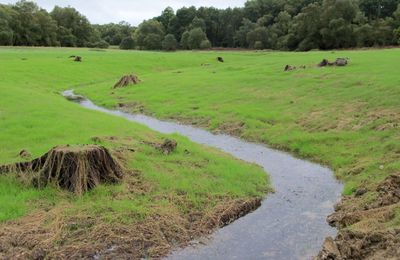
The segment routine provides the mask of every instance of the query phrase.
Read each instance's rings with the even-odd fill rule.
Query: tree
[[[182,49],[186,49],[186,50],[190,48],[189,43],[190,33],[187,31],[185,31],[182,35],[180,43]]]
[[[147,20],[140,24],[138,28],[135,32],[135,39],[137,44],[141,49],[152,50],[158,50],[162,49],[162,42],[164,38],[165,34],[165,32],[163,26],[159,21],[155,20]]]
[[[200,49],[210,49],[212,47],[210,42],[207,38],[207,40],[203,40],[200,44]]]
[[[206,35],[204,31],[200,28],[196,28],[189,31],[188,46],[191,49],[200,49],[202,41],[208,40]]]
[[[268,31],[266,27],[258,26],[252,31],[247,34],[247,41],[249,45],[250,48],[264,49],[269,47],[268,36]],[[257,47],[256,45],[257,42]]]
[[[191,29],[198,28],[203,29],[201,30],[206,31],[206,25],[204,19],[199,18],[196,16],[193,20],[189,28]]]
[[[62,46],[68,46],[72,43],[78,47],[83,47],[87,46],[89,42],[99,41],[100,39],[96,37],[94,29],[85,16],[81,14],[75,9],[71,7],[66,7],[64,8],[56,6],[51,13],[52,18],[56,21],[58,26],[65,28],[62,32],[64,33],[68,31],[67,35],[62,35],[58,37],[59,41],[60,41]],[[62,41],[66,39],[66,42]]]
[[[257,27],[256,23],[251,22],[250,20],[245,18],[242,22],[242,25],[236,33],[235,36],[235,41],[239,47],[248,47],[249,45],[247,39],[247,35]]]
[[[177,41],[174,35],[173,34],[170,34],[166,35],[162,43],[163,50],[169,51],[173,51],[177,49]]]
[[[168,30],[170,22],[175,16],[175,13],[172,7],[169,7],[165,8],[160,16],[155,19],[157,20],[163,25],[165,30]]]
[[[10,25],[11,21],[12,23],[13,10],[7,6],[5,5],[1,5],[0,3],[0,45],[13,45],[14,33]]]
[[[125,38],[131,36],[134,31],[134,27],[132,27],[129,23],[125,22],[121,22],[117,24],[113,23],[101,25],[94,25],[95,29],[100,33],[101,40],[102,39],[106,41],[111,45],[120,45],[121,41]]]
[[[134,49],[135,47],[135,43],[134,39],[130,36],[129,37],[125,37],[121,42],[119,46],[119,48],[125,50]]]

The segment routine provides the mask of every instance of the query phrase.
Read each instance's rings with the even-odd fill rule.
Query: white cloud
[[[35,2],[40,6],[50,11],[54,8],[55,5],[62,6],[72,6],[87,17],[92,23],[100,23],[100,24],[112,22],[126,21],[134,25],[138,24],[145,19],[148,19],[159,15],[167,6],[171,6],[175,10],[184,6],[194,6],[198,7],[203,6],[212,6],[217,8],[238,7],[243,6],[246,0],[233,0],[229,1],[225,0],[204,0],[202,1],[196,0],[125,0],[61,0],[36,0]],[[0,0],[0,3],[15,3],[15,0]]]

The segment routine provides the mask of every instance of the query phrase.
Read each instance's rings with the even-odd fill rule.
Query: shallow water
[[[335,236],[336,230],[327,224],[326,217],[333,212],[333,206],[340,198],[342,186],[334,177],[331,170],[317,164],[295,158],[290,154],[271,149],[265,146],[244,141],[237,138],[225,135],[216,135],[204,130],[171,122],[162,121],[148,116],[131,114],[119,111],[105,109],[97,106],[88,100],[78,102],[85,108],[100,111],[143,124],[154,130],[167,134],[178,133],[189,138],[194,142],[211,146],[230,154],[239,159],[260,165],[270,174],[273,186],[276,192],[267,196],[260,208],[224,228],[217,230],[205,243],[201,243],[173,252],[169,259],[310,259],[317,254],[326,236]],[[63,96],[73,96],[73,90],[63,92]]]

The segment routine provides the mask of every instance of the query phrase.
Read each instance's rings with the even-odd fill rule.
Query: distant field
[[[160,59],[166,59],[166,54],[143,53],[143,58],[135,53],[116,51],[99,52],[82,49],[0,48],[0,164],[22,161],[17,154],[23,149],[28,150],[34,159],[57,145],[94,143],[93,137],[97,137],[96,142],[111,149],[122,150],[132,173],[128,174],[121,185],[101,186],[80,198],[51,187],[38,190],[27,184],[24,177],[9,175],[0,176],[0,233],[0,244],[11,250],[14,237],[19,237],[17,247],[25,253],[34,254],[32,243],[38,242],[43,250],[50,250],[54,257],[71,256],[76,247],[84,253],[84,249],[101,247],[105,237],[121,236],[122,232],[137,232],[129,237],[140,241],[131,249],[141,257],[145,255],[154,256],[165,254],[174,243],[181,244],[213,227],[190,227],[192,221],[205,221],[219,210],[229,207],[241,202],[262,198],[269,189],[268,178],[260,168],[234,159],[218,151],[195,144],[179,136],[169,137],[178,141],[178,150],[168,157],[145,142],[161,142],[166,137],[137,124],[97,112],[87,110],[64,99],[60,94],[62,90],[114,81],[122,75],[137,68],[138,72],[151,71],[160,66]],[[162,68],[173,70],[191,65],[191,60],[182,60],[179,56],[169,62],[162,62]],[[77,63],[67,57],[80,54],[85,62]],[[0,257],[13,258],[15,253],[6,254],[0,249]],[[129,240],[120,243],[127,246],[131,247],[133,242]],[[53,251],[54,244],[62,245]]]

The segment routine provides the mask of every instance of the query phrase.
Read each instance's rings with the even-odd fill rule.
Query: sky
[[[101,24],[113,22],[116,23],[122,21],[126,21],[133,25],[137,25],[146,19],[149,19],[159,15],[168,6],[170,6],[176,10],[184,6],[194,6],[198,7],[203,6],[220,8],[235,7],[242,7],[247,0],[162,0],[63,0],[36,0],[35,2],[41,7],[51,11],[54,7],[56,5],[64,7],[66,6],[70,6],[75,8],[89,19],[91,23],[96,23]],[[0,0],[0,3],[5,4],[18,2],[14,0]]]

